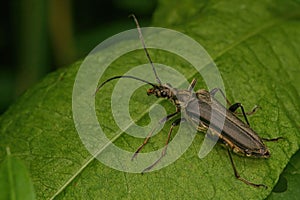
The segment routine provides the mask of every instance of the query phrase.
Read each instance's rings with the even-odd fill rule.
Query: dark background
[[[73,0],[12,0],[10,1],[2,1],[0,11],[1,18],[0,41],[0,114],[2,114],[7,108],[13,102],[28,88],[43,78],[46,74],[59,68],[64,67],[78,60],[83,58],[97,45],[102,41],[111,36],[122,31],[135,28],[135,23],[127,16],[133,12],[139,19],[141,26],[148,26],[157,3],[156,0],[149,0],[145,1],[137,0],[85,0],[87,1]]]

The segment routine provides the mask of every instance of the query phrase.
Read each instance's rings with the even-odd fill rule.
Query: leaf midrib
[[[239,38],[234,42],[230,44],[227,48],[225,48],[214,56],[212,56],[212,60],[215,61],[223,55],[228,52],[235,47],[239,45],[248,39],[253,37],[257,35],[267,29],[275,26],[276,25],[280,24],[290,19],[300,17],[299,13],[295,12],[288,15],[282,16],[282,18],[280,18],[273,20],[268,21],[264,24],[263,24],[247,34],[246,34]],[[108,146],[117,140],[127,129],[128,128],[141,119],[151,110],[153,106],[149,107],[151,108],[145,110],[136,120],[131,123],[126,127],[125,131],[118,131],[118,134],[109,141],[111,142],[108,143],[102,148],[97,152],[95,156],[91,156],[86,159],[83,163],[82,167],[79,168],[74,175],[69,178],[62,186],[50,199],[54,199],[56,197],[79,175],[96,157]],[[164,99],[159,99],[152,105],[154,105],[162,101]],[[187,79],[191,79],[195,74],[193,74]]]

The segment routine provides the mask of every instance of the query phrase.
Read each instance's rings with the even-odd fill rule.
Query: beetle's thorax
[[[177,90],[176,97],[177,97],[176,104],[177,106],[178,104],[181,108],[185,108],[191,100],[193,98],[195,98],[195,94],[192,92],[188,90]]]

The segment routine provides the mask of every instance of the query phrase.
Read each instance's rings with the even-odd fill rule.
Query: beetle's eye
[[[168,96],[167,95],[167,93],[166,92],[162,90],[161,92],[161,96],[164,97]]]

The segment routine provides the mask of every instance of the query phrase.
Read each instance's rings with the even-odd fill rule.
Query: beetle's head
[[[167,83],[168,84],[160,85],[155,85],[151,88],[147,90],[147,95],[153,95],[157,97],[158,98],[164,98],[169,99],[174,97],[175,96],[174,91],[174,87],[173,89],[171,85]]]

